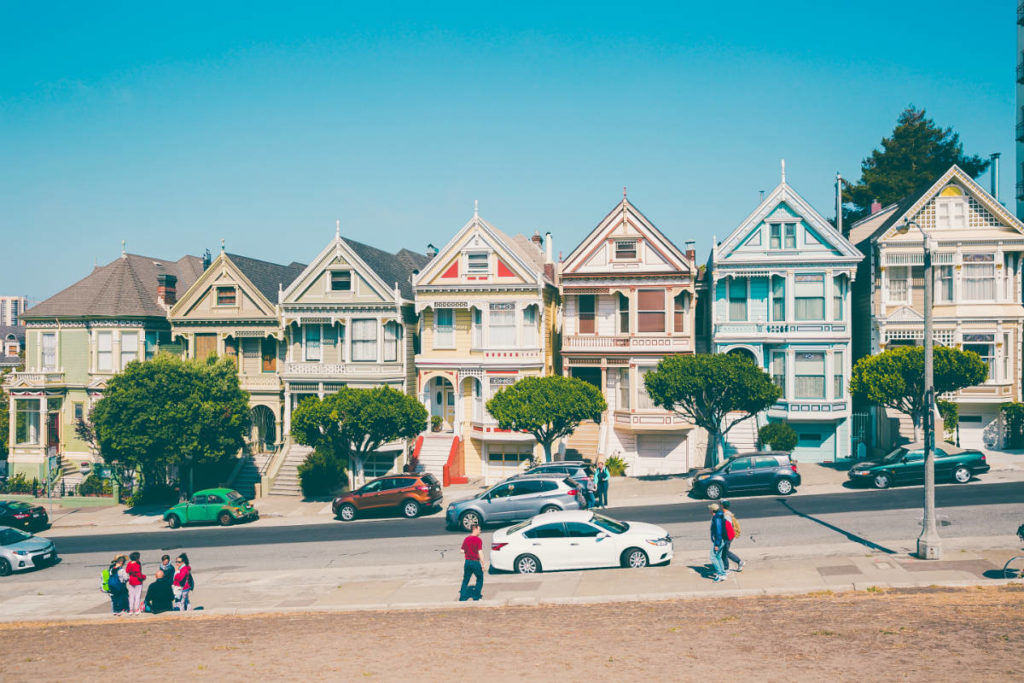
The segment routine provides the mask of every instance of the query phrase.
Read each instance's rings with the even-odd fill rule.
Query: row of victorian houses
[[[353,467],[356,481],[400,469],[413,451],[430,470],[493,481],[516,471],[540,452],[531,436],[500,430],[484,406],[492,395],[523,377],[564,373],[599,386],[609,406],[600,423],[584,425],[559,448],[593,458],[621,457],[634,475],[682,472],[701,463],[706,435],[680,417],[653,406],[642,379],[665,355],[704,352],[744,354],[783,388],[783,397],[763,414],[730,432],[731,449],[753,448],[758,425],[784,420],[798,431],[797,460],[828,461],[857,455],[858,444],[875,438],[878,421],[854,414],[847,386],[853,361],[893,346],[923,342],[923,255],[919,232],[900,229],[909,220],[921,225],[935,244],[935,342],[977,351],[990,367],[989,380],[952,396],[960,405],[962,444],[999,447],[999,404],[1021,399],[1024,225],[956,166],[919,194],[878,210],[842,234],[787,184],[784,173],[780,184],[698,265],[691,241],[681,249],[625,197],[565,258],[553,259],[551,235],[509,236],[475,214],[441,249],[389,253],[337,234],[309,264],[279,265],[229,253],[169,261],[126,254],[22,314],[27,328],[25,370],[10,375],[4,387],[12,400],[9,454],[11,472],[42,475],[46,453],[62,455],[69,475],[96,459],[73,428],[102,394],[106,381],[127,364],[168,350],[186,358],[231,355],[237,362],[241,387],[250,394],[253,423],[247,466],[275,493],[295,493],[294,468],[308,452],[289,440],[290,414],[304,397],[328,395],[339,388],[388,385],[418,397],[442,426],[410,444],[394,443]]]

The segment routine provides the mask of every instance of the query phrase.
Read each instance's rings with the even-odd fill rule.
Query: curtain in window
[[[987,301],[995,299],[995,268],[994,263],[964,263],[963,268],[963,291],[964,299],[970,301]]]
[[[619,368],[617,379],[617,409],[622,410],[628,410],[630,407],[630,391],[629,368]]]
[[[887,281],[888,279],[888,297],[891,302],[909,302],[909,268],[905,266],[891,266],[888,269]]]
[[[786,281],[785,277],[777,276],[772,276],[772,320],[777,322],[785,320],[785,287]]]
[[[377,335],[378,321],[374,319],[361,319],[352,321],[352,361],[375,361],[377,349]]]
[[[42,335],[42,370],[56,370],[56,334],[52,333],[46,333]]]
[[[825,357],[823,352],[801,352],[795,354],[794,370],[795,380],[795,397],[799,399],[825,399]]]
[[[578,307],[579,334],[593,334],[595,331],[595,295],[580,295],[577,297]]]
[[[728,281],[729,311],[729,321],[747,321],[747,281],[742,279],[736,279],[734,278]]]
[[[319,325],[308,325],[304,327],[305,341],[305,353],[304,357],[306,361],[319,361],[322,359],[321,348],[321,330]]]
[[[532,305],[527,307],[523,311],[523,345],[527,347],[534,347],[538,346],[537,306]]]
[[[665,308],[665,291],[661,289],[642,290],[638,290],[638,333],[665,332],[666,327],[665,322],[666,313]]]
[[[638,409],[645,410],[655,409],[657,407],[654,403],[647,391],[644,379],[647,374],[655,369],[654,367],[639,367],[638,405]]]
[[[513,304],[491,304],[489,327],[490,347],[514,347],[516,343],[516,327],[515,310]]]
[[[843,398],[844,392],[844,355],[842,351],[835,351],[833,359],[833,399],[839,399]]]
[[[794,290],[795,319],[800,321],[817,320],[823,320],[825,303],[824,292],[824,275],[797,275],[795,279]]]
[[[36,445],[39,441],[40,417],[40,399],[14,399],[15,411],[15,445]]]
[[[384,325],[383,330],[384,335],[383,340],[383,361],[397,361],[398,357],[398,349],[399,331],[396,323],[390,322]]]
[[[782,397],[784,398],[786,394],[786,355],[782,352],[776,352],[771,355],[772,361],[772,377],[773,381],[782,391]]]
[[[453,347],[455,343],[454,334],[454,311],[451,309],[439,309],[434,312],[435,319],[434,338],[434,348],[448,348]]]

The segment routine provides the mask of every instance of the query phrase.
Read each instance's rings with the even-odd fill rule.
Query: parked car
[[[238,522],[258,519],[259,513],[245,497],[237,491],[226,488],[213,488],[196,492],[188,501],[178,503],[163,514],[163,518],[171,529],[177,528],[185,524],[217,522],[224,527]]]
[[[440,483],[433,474],[426,473],[422,474],[410,473],[376,478],[360,488],[337,497],[332,504],[334,515],[344,521],[350,521],[356,518],[358,512],[374,509],[398,509],[407,518],[415,518],[425,510],[439,509],[442,505],[443,495]]]
[[[9,501],[0,501],[0,525],[34,531],[49,528],[49,519],[45,507],[38,505],[34,505],[21,501]]]
[[[789,453],[777,451],[775,452],[757,452],[740,454],[724,461],[712,469],[698,474],[693,481],[693,492],[709,499],[717,499],[728,493],[761,492],[772,492],[782,495],[790,495],[802,484],[796,461],[792,460]]]
[[[922,483],[924,479],[924,442],[916,442],[895,449],[879,461],[869,461],[858,463],[848,471],[848,477],[852,484],[870,484],[876,488],[883,489],[900,484]],[[951,481],[958,483],[967,483],[975,476],[989,471],[990,467],[983,452],[975,449],[963,449],[947,443],[942,443],[935,446],[935,482]]]
[[[588,511],[561,511],[538,515],[527,521],[497,531],[493,534],[490,558],[491,566],[496,569],[521,573],[532,573],[551,570],[614,567],[640,568],[653,564],[667,564],[671,561],[674,549],[671,537],[664,528],[651,524],[635,522],[622,522],[606,516]]]
[[[581,484],[589,484],[593,477],[596,470],[590,461],[582,460],[580,461],[561,461],[542,464],[531,468],[521,473],[509,478],[510,479],[536,475],[552,475],[568,477]]]
[[[577,510],[584,507],[581,485],[571,478],[549,475],[542,475],[519,479],[512,479],[498,484],[474,497],[450,503],[446,512],[446,525],[449,529],[460,528],[468,531],[476,524],[509,523],[528,519],[540,513],[567,510]]]
[[[7,526],[0,526],[0,576],[6,576],[12,573],[50,565],[58,561],[58,556],[53,542],[48,539],[37,537],[27,532]]]

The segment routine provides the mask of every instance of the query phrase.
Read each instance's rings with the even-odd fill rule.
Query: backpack
[[[104,569],[101,573],[101,590],[106,593],[110,592],[109,582],[111,575],[110,568]]]
[[[725,519],[725,531],[727,540],[731,542],[735,538],[736,534],[732,523],[727,516]]]
[[[186,577],[184,582],[185,584],[184,588],[188,590],[195,590],[195,583],[194,576],[191,571]]]
[[[730,514],[729,518],[733,528],[736,536],[741,536],[741,529],[740,524],[738,520],[734,515]]]
[[[118,572],[108,570],[105,572],[108,576],[107,585],[108,592],[118,592],[124,589],[124,584]]]

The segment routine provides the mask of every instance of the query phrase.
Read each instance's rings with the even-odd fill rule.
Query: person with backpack
[[[721,582],[727,579],[728,575],[724,568],[722,558],[722,550],[726,538],[725,519],[720,506],[717,504],[712,504],[708,506],[711,513],[710,535],[712,544],[712,548],[710,554],[710,559],[713,573],[712,577],[715,582]]]
[[[174,560],[176,571],[172,584],[172,588],[175,599],[175,609],[179,611],[188,611],[189,605],[189,596],[195,585],[194,577],[193,577],[187,554],[183,553]]]
[[[127,587],[124,580],[124,568],[127,558],[120,554],[113,560],[108,568],[102,572],[102,588],[110,597],[112,605],[112,613],[116,615],[128,612],[128,596]]]
[[[597,505],[602,508],[607,508],[608,504],[608,490],[610,474],[605,464],[600,462],[595,477],[597,489]]]
[[[136,614],[143,612],[143,585],[147,577],[141,570],[141,556],[139,552],[132,552],[130,555],[130,560],[125,567],[128,577],[128,583],[127,587],[129,607],[129,613]]]
[[[741,532],[739,523],[735,516],[730,509],[730,502],[722,499],[721,504],[725,520],[726,534],[722,552],[722,561],[724,570],[729,572],[729,564],[730,560],[735,563],[736,567],[735,572],[741,572],[744,567],[744,562],[735,554],[731,552],[731,544],[735,538],[739,537]]]

